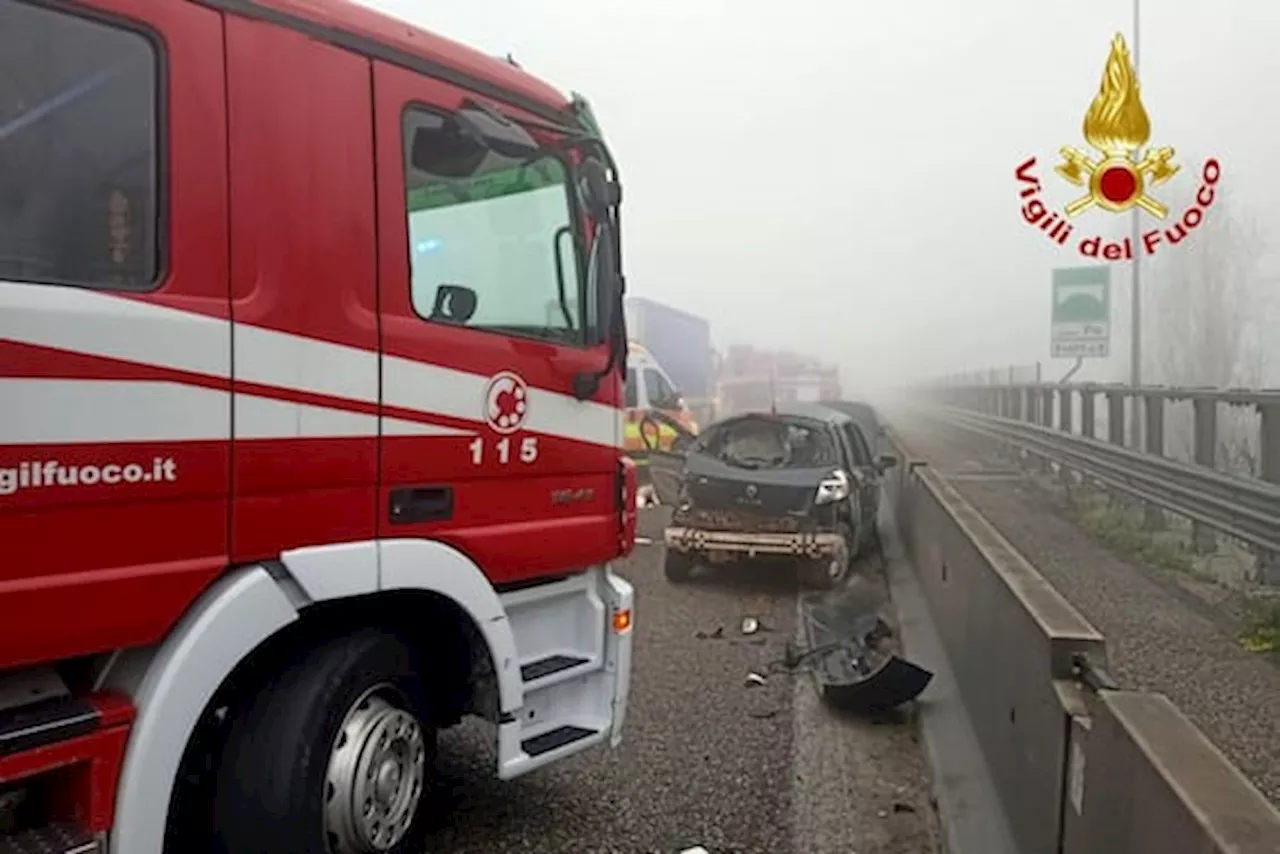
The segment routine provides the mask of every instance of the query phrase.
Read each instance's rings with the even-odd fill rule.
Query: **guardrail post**
[[[1041,414],[1040,423],[1044,426],[1049,427],[1053,427],[1054,405],[1054,389],[1050,387],[1044,387],[1041,392]]]
[[[1104,392],[1107,405],[1107,439],[1109,443],[1123,447],[1125,443],[1125,430],[1126,422],[1125,418],[1126,400],[1124,391],[1120,389],[1108,389]],[[1122,496],[1112,492],[1110,497],[1112,504],[1118,504],[1122,502]]]
[[[1260,476],[1262,480],[1275,484],[1280,484],[1280,402],[1268,402],[1259,405],[1260,421]],[[1257,556],[1257,569],[1259,581],[1268,585],[1280,585],[1280,555],[1269,552],[1259,552]]]
[[[1082,386],[1080,390],[1081,398],[1081,435],[1090,438],[1095,438],[1095,394],[1092,388]]]
[[[1193,399],[1194,427],[1193,435],[1194,451],[1194,462],[1211,468],[1215,467],[1215,451],[1217,443],[1217,408],[1215,399],[1204,396],[1198,396]],[[1210,528],[1193,520],[1192,535],[1193,548],[1197,554],[1207,554],[1216,550],[1216,533]]]
[[[1125,442],[1125,398],[1123,392],[1118,390],[1107,390],[1105,393],[1107,402],[1108,420],[1108,441],[1113,444],[1123,446]]]
[[[1074,394],[1074,388],[1063,386],[1058,388],[1058,429],[1070,435],[1073,431],[1073,412],[1072,401]],[[1058,475],[1062,483],[1068,488],[1073,484],[1072,472],[1064,465],[1059,467]]]
[[[1163,457],[1165,451],[1164,432],[1165,401],[1163,396],[1157,393],[1144,395],[1143,400],[1145,407],[1145,438],[1144,449],[1147,453]],[[1167,520],[1163,511],[1158,505],[1147,503],[1144,509],[1144,527],[1153,531],[1165,529]]]

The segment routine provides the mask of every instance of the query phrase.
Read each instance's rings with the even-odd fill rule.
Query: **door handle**
[[[451,486],[423,486],[393,489],[390,494],[390,503],[389,512],[391,524],[405,524],[444,520],[451,518],[453,511],[453,494]]]

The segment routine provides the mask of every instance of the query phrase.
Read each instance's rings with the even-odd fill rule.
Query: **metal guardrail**
[[[932,411],[948,423],[1007,443],[1081,473],[1106,486],[1211,527],[1268,552],[1280,553],[1280,485],[1221,472],[1204,466],[1189,464],[1044,426],[952,407],[938,407]]]
[[[1201,555],[1213,552],[1219,530],[1256,547],[1259,581],[1280,586],[1280,530],[1276,524],[1280,476],[1280,389],[1232,389],[1081,383],[1005,382],[996,371],[984,382],[964,378],[919,389],[921,400],[987,419],[983,425],[1005,441],[1089,475],[1146,502],[1145,525],[1152,530],[1164,527],[1163,510],[1169,510],[1192,520],[1192,548]],[[1227,449],[1219,440],[1220,421],[1225,409],[1257,411],[1257,427],[1248,444],[1258,452],[1245,473],[1233,474],[1216,468]],[[1192,410],[1193,462],[1184,463],[1167,458],[1165,421],[1172,403],[1188,402]],[[1095,435],[1097,414],[1105,416],[1105,437]],[[974,429],[973,418],[963,425]]]
[[[1269,854],[1280,850],[1280,813],[1164,695],[1123,689],[1107,673],[1106,639],[943,477],[914,455],[891,430],[888,437],[904,462],[886,484],[904,544],[955,678],[960,697],[1018,852],[1025,854]],[[1047,428],[1021,424],[1020,441],[1043,442],[1056,454],[1073,437],[1045,436]],[[1144,469],[1147,477],[1172,478],[1171,471],[1136,464],[1123,452],[1118,456],[1100,455],[1116,466]],[[1087,444],[1074,446],[1085,458],[1098,459],[1097,449]],[[948,796],[945,782],[936,787],[940,801]]]

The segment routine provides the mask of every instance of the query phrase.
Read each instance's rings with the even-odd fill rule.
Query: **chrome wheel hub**
[[[390,686],[381,685],[367,691],[349,710],[330,750],[326,783],[325,830],[333,854],[374,854],[388,850],[404,839],[416,814],[423,792],[426,769],[426,742],[423,728],[415,716],[397,705]]]

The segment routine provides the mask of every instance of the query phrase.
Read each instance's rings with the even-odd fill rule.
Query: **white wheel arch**
[[[477,565],[453,547],[434,541],[403,539],[303,548],[280,555],[284,571],[260,565],[234,570],[209,587],[158,646],[125,652],[104,677],[104,686],[129,694],[137,706],[120,779],[110,849],[113,854],[162,854],[168,808],[184,751],[208,703],[236,666],[262,643],[298,619],[301,611],[316,602],[385,591],[430,591],[449,597],[471,616],[488,645],[498,680],[500,712],[515,711],[524,700],[513,633],[497,593]]]

